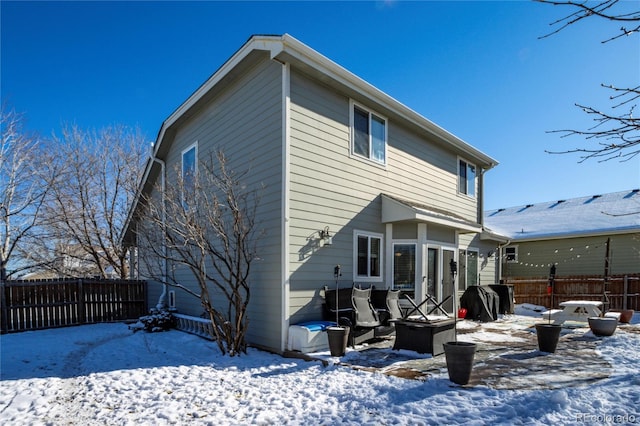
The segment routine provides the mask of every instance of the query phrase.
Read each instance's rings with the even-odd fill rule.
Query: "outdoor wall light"
[[[323,230],[319,231],[320,241],[320,245],[322,246],[327,245],[331,245],[332,243],[332,237],[329,231],[329,226],[326,226]]]

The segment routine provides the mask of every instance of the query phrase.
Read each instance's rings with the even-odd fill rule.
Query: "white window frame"
[[[503,262],[506,263],[518,263],[518,246],[516,245],[514,246],[510,246],[504,247],[502,248],[503,252]],[[508,258],[510,257],[506,251],[511,249],[513,249],[513,257],[512,259]]]
[[[384,272],[384,250],[385,252],[384,238],[384,234],[358,230],[354,230],[353,243],[353,282],[383,282]],[[367,275],[358,275],[358,237],[368,237],[367,270]],[[371,259],[371,246],[370,239],[373,238],[377,238],[380,242],[379,276],[374,276],[370,275],[371,267],[370,263]]]
[[[397,245],[412,246],[414,247],[414,268],[413,287],[410,289],[400,289],[406,292],[410,292],[415,294],[416,289],[418,282],[418,244],[416,240],[404,240],[393,240],[392,245],[392,255],[395,256],[395,248]],[[397,290],[395,286],[395,260],[391,261],[392,269],[392,281],[390,284],[390,288]]]
[[[458,157],[457,164],[457,189],[458,193],[472,198],[476,198],[476,181],[478,173],[477,172],[478,169],[476,165],[461,157]],[[461,162],[464,162],[465,172],[465,187],[463,192],[461,189]],[[470,183],[469,176],[469,170],[472,166],[473,170],[473,179]],[[470,188],[472,189],[472,193],[470,193]]]
[[[388,119],[384,116],[366,107],[351,100],[350,103],[350,152],[353,157],[366,160],[376,164],[386,166],[388,153]],[[369,114],[368,115],[368,120],[369,152],[367,157],[355,152],[355,125],[354,121],[355,117],[355,107]],[[374,158],[373,151],[373,138],[371,129],[372,117],[373,116],[383,121],[384,125],[384,157],[381,161]]]
[[[479,274],[480,270],[480,254],[479,249],[471,247],[466,248],[460,248],[458,254],[459,262],[462,262],[461,255],[463,254],[459,252],[464,252],[464,263],[465,261],[464,269],[467,276],[469,273],[468,255],[470,252],[475,253],[476,263],[476,267],[474,272],[476,285],[480,285],[480,278]],[[466,275],[464,278],[464,291],[470,286]],[[460,273],[458,279],[459,283],[461,279]],[[460,270],[460,266],[458,269]]]
[[[196,141],[181,151],[181,177],[184,187],[185,179],[185,155],[194,149],[194,157],[193,174],[195,179],[198,173],[198,141]],[[181,194],[183,205],[185,204],[185,200],[184,193]]]

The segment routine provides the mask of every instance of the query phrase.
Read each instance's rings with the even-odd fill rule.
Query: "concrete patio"
[[[481,323],[464,320],[458,321],[458,340],[477,343],[477,347],[471,379],[467,387],[484,386],[495,389],[555,389],[582,386],[609,377],[614,367],[597,351],[598,343],[607,338],[593,336],[586,323],[572,323],[563,328],[556,352],[546,353],[538,350],[534,324],[542,320],[533,317],[506,315],[496,322]],[[431,356],[403,350],[393,351],[393,338],[353,347],[341,358],[333,358],[326,352],[310,354],[305,358],[320,360],[328,364],[333,363],[361,370],[375,372],[409,379],[426,380],[437,378],[447,378],[445,355]],[[640,334],[639,320],[635,317],[631,324],[620,324],[613,337],[619,338],[627,333]]]

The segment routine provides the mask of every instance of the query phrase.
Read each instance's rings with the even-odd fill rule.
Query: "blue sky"
[[[25,115],[27,128],[45,135],[60,131],[63,123],[74,123],[84,128],[99,128],[114,124],[138,125],[152,143],[163,121],[253,34],[290,34],[296,38],[499,161],[500,165],[486,174],[485,209],[489,209],[631,189],[640,187],[640,157],[624,164],[617,161],[579,163],[576,155],[549,155],[544,150],[562,150],[584,145],[580,137],[562,138],[546,131],[567,128],[586,128],[593,124],[573,103],[607,107],[609,92],[599,86],[602,82],[632,87],[640,81],[640,40],[637,35],[602,45],[621,25],[587,20],[546,39],[538,39],[552,29],[548,24],[567,15],[569,9],[526,1],[376,2],[1,2],[1,100]],[[640,1],[627,1],[624,6],[640,10]]]

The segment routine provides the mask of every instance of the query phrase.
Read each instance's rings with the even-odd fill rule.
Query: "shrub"
[[[175,326],[176,321],[174,316],[168,310],[161,310],[153,308],[148,315],[139,318],[138,322],[129,326],[129,328],[135,332],[141,330],[148,332],[153,332],[166,331]]]

